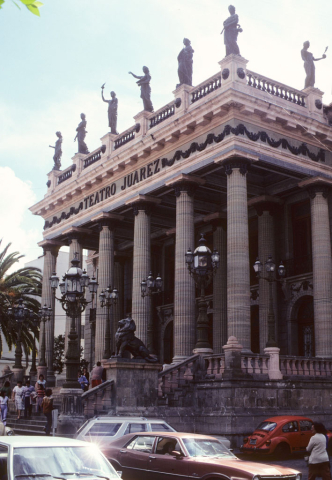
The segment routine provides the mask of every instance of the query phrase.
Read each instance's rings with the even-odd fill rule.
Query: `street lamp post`
[[[44,367],[46,367],[46,322],[50,320],[52,313],[52,309],[45,304],[39,311],[38,316],[40,320],[40,322],[43,322],[43,326],[42,337],[40,347],[40,351],[39,366]]]
[[[207,303],[205,297],[205,290],[210,283],[215,272],[219,265],[220,256],[217,250],[211,251],[206,245],[206,241],[204,236],[202,233],[199,242],[199,246],[195,249],[194,254],[189,248],[185,255],[185,261],[190,274],[194,279],[197,288],[200,289],[200,298],[198,302],[199,315],[197,321],[197,342],[194,351],[199,352],[207,352],[212,351],[208,338],[208,329],[209,327],[207,313]]]
[[[32,354],[32,361],[30,371],[30,377],[32,378],[36,376],[37,375],[36,360],[36,351],[37,353],[36,344],[36,338],[35,329],[34,331],[34,336]],[[36,329],[39,326],[40,322],[39,318],[37,316],[33,315],[32,317],[32,321],[35,328]]]
[[[50,284],[56,299],[61,302],[62,307],[66,313],[71,319],[70,332],[68,336],[68,348],[65,356],[66,372],[66,380],[62,388],[73,389],[79,388],[79,384],[77,378],[77,372],[80,364],[79,353],[79,345],[78,336],[76,330],[76,319],[85,309],[87,305],[92,302],[87,302],[84,296],[86,286],[93,295],[97,292],[98,284],[95,278],[90,279],[85,270],[83,272],[79,266],[78,253],[75,253],[72,261],[72,265],[63,277],[63,281],[60,283],[55,271],[50,278]],[[60,287],[61,298],[56,298],[55,293],[58,286]]]
[[[278,273],[281,278],[279,279],[276,278],[276,265],[273,261],[270,255],[265,263],[265,269],[267,273],[267,277],[262,275],[263,266],[259,259],[257,258],[253,266],[255,272],[258,279],[262,279],[268,282],[269,287],[268,310],[268,339],[266,345],[267,348],[272,347],[277,347],[276,337],[275,332],[276,331],[275,318],[273,304],[273,282],[282,282],[286,272],[285,267],[281,261],[278,269]]]
[[[8,308],[7,312],[9,316],[13,317],[18,325],[17,337],[15,353],[15,363],[13,368],[23,371],[22,360],[22,353],[21,336],[23,321],[27,320],[33,316],[33,312],[26,307],[23,303],[23,298],[18,299],[18,305]]]
[[[141,282],[141,295],[143,298],[147,296],[151,296],[162,292],[163,285],[163,281],[160,275],[158,274],[156,278],[156,280],[153,276],[151,271],[148,276],[147,280],[143,279]]]
[[[110,316],[110,308],[116,305],[119,296],[118,291],[115,287],[112,291],[111,285],[108,288],[104,290],[99,294],[100,304],[101,308],[107,307],[107,318],[105,336],[105,343],[104,350],[103,359],[109,359],[111,356],[111,339]]]

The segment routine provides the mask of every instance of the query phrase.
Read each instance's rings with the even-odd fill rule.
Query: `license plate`
[[[257,439],[250,439],[250,444],[252,445],[256,445],[256,443]]]

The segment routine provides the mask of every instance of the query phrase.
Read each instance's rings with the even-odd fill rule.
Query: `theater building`
[[[332,358],[332,285],[330,188],[332,184],[332,131],[327,117],[328,107],[323,106],[321,90],[311,87],[300,91],[250,71],[244,58],[232,54],[220,61],[216,74],[197,86],[182,85],[173,92],[174,99],[154,113],[143,111],[134,116],[135,124],[118,135],[107,133],[102,136],[101,145],[88,155],[76,154],[70,167],[62,171],[53,170],[48,174],[47,193],[30,211],[45,220],[43,235],[44,262],[43,303],[49,303],[51,293],[48,278],[56,267],[57,250],[63,245],[70,245],[70,256],[88,249],[88,275],[97,274],[100,291],[111,285],[119,290],[119,301],[110,314],[112,338],[121,318],[129,312],[137,325],[136,334],[164,364],[179,364],[192,356],[196,341],[197,298],[199,294],[185,264],[185,254],[189,247],[194,251],[202,232],[210,249],[217,249],[220,255],[220,264],[207,291],[210,347],[203,353],[208,356],[221,354],[230,336],[235,336],[243,352],[253,358],[264,354],[268,336],[269,284],[262,279],[258,281],[253,268],[257,256],[263,265],[270,255],[278,266],[282,259],[286,272],[283,282],[273,282],[272,289],[276,339],[281,359],[290,358],[326,360]],[[95,297],[86,314],[85,337],[85,357],[92,365],[103,358],[107,314]],[[163,292],[142,298],[140,282],[151,272],[163,278]],[[46,349],[52,351],[54,322],[47,324]]]

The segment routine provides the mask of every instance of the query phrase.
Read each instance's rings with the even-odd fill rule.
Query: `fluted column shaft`
[[[185,184],[181,184],[176,186],[175,192],[176,196],[176,233],[175,256],[175,273],[174,296],[174,355],[173,362],[179,362],[192,354],[195,345],[196,333],[195,306],[195,284],[193,279],[189,274],[185,261],[185,254],[189,248],[194,252],[194,190]]]
[[[98,281],[99,285],[98,290],[98,295],[110,285],[113,289],[114,271],[114,232],[109,223],[105,223],[101,224],[101,229],[99,237],[99,260]],[[97,303],[96,318],[95,351],[95,362],[102,360],[105,348],[105,338],[107,318],[108,318],[107,311],[107,307],[101,307],[98,299]],[[112,320],[112,308],[110,308],[110,323]],[[112,327],[111,329],[111,338],[112,336]]]
[[[70,239],[69,252],[68,270],[72,266],[71,262],[74,258],[74,254],[78,252],[78,259],[80,262],[80,267],[82,267],[83,257],[83,250],[78,238],[74,237]],[[71,321],[71,317],[66,316],[65,339],[65,353],[67,352],[68,346],[68,337],[70,330]],[[78,336],[78,344],[80,348],[81,342],[81,315],[76,320],[76,332]]]
[[[271,254],[273,260],[276,261],[275,254],[275,243],[274,218],[269,210],[265,210],[263,205],[261,212],[259,210],[258,223],[258,256],[263,265],[263,270],[262,275],[266,277],[265,263]],[[268,321],[269,299],[269,285],[267,281],[261,278],[259,281],[259,335],[260,353],[263,353],[268,339]],[[272,285],[274,311],[275,319],[277,319],[276,302],[277,288],[276,281]],[[277,340],[277,329],[276,327],[275,337]]]
[[[332,346],[331,342],[332,334],[332,324],[331,320],[332,304],[332,272],[331,249],[331,243],[329,223],[328,200],[327,202],[328,190],[322,184],[308,189],[311,200],[312,247],[313,275],[314,305],[315,331],[315,355],[321,357],[332,357]]]
[[[113,333],[111,341],[111,352],[115,352],[116,348],[115,343],[115,333],[118,328],[118,322],[123,318],[124,290],[124,277],[123,266],[120,261],[115,261],[114,266],[114,287],[117,288],[119,297],[117,302],[113,309],[113,326],[112,331]]]
[[[42,297],[41,302],[42,306],[46,304],[52,308],[52,314],[50,320],[45,323],[43,322],[40,323],[40,338],[39,345],[43,338],[44,324],[45,326],[45,358],[49,376],[54,375],[53,368],[54,335],[55,317],[55,299],[50,284],[50,278],[52,274],[56,269],[56,261],[59,248],[52,246],[46,246],[44,249],[44,261],[42,287]]]
[[[141,293],[141,281],[147,278],[151,268],[151,227],[150,206],[143,203],[134,205],[134,238],[133,261],[133,274],[132,297],[132,317],[136,324],[136,336],[141,339],[148,349],[152,347],[148,343],[148,330],[151,314],[151,297],[142,298]]]
[[[228,339],[227,334],[227,238],[226,225],[219,224],[215,227],[213,235],[213,247],[219,252],[220,258],[220,263],[213,278],[213,349],[214,353],[222,353],[222,347],[226,344]]]
[[[250,286],[249,253],[248,213],[247,198],[247,182],[246,178],[247,170],[247,160],[236,159],[224,162],[227,176],[227,306],[228,328],[228,337],[235,336],[245,350],[251,350],[250,306]]]

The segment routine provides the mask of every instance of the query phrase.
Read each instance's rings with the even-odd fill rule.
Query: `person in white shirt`
[[[324,480],[331,480],[331,476],[330,467],[329,457],[327,451],[327,446],[326,429],[322,423],[313,422],[312,429],[313,434],[306,449],[310,453],[308,466],[309,468],[308,480],[314,480],[318,477],[320,477]]]
[[[3,390],[1,390],[0,395],[0,400],[1,416],[4,427],[6,425],[6,421],[8,408],[8,397],[6,396],[6,392]]]

